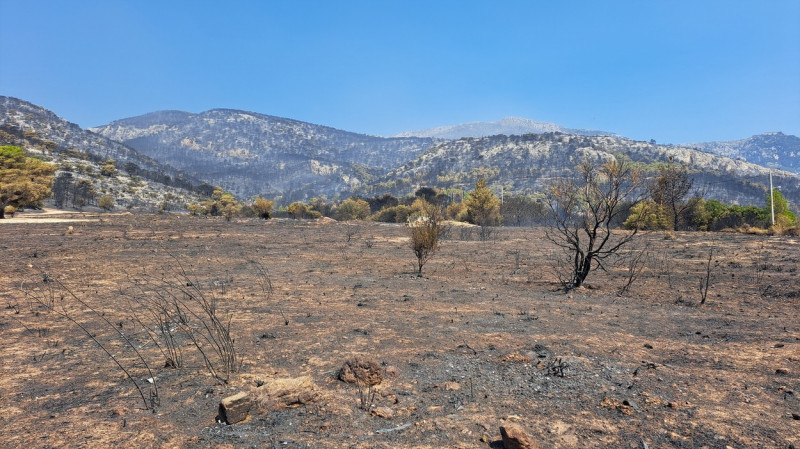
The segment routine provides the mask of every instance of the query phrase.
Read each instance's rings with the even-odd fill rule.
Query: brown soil
[[[645,269],[625,296],[616,295],[627,273],[624,265],[589,275],[588,287],[566,294],[558,288],[551,263],[553,250],[540,229],[498,229],[488,242],[477,241],[474,228],[455,228],[418,278],[403,226],[322,221],[260,220],[225,221],[182,216],[110,215],[97,222],[75,222],[69,235],[66,223],[3,223],[0,227],[0,256],[3,262],[0,290],[0,358],[1,447],[430,447],[501,447],[499,426],[514,422],[542,447],[673,448],[800,448],[800,243],[797,238],[702,233],[650,234],[642,236],[628,249],[649,251]],[[214,300],[218,316],[228,317],[242,367],[224,383],[213,379],[190,342],[179,337],[184,367],[172,368],[136,319],[149,323],[138,307],[145,301],[132,284],[144,282],[145,290],[161,283],[184,284],[179,262],[200,291]],[[264,380],[310,376],[315,386],[314,401],[257,414],[243,424],[227,425],[216,422],[219,400],[241,391],[255,391]],[[386,370],[374,393],[336,378],[344,362],[358,357],[376,360]],[[712,274],[707,302],[701,306],[699,284],[713,247]],[[158,390],[156,398],[146,369],[116,331],[125,334],[149,364]],[[147,398],[144,402],[132,383],[88,334],[104,345],[129,372]],[[48,299],[52,290],[57,310],[64,310],[89,333],[30,298]],[[274,291],[267,294],[257,267],[265,269]]]

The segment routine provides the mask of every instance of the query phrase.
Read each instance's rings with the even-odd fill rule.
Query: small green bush
[[[373,221],[391,223],[405,223],[412,212],[412,210],[409,206],[403,205],[396,205],[398,206],[385,207],[375,214],[370,217]]]

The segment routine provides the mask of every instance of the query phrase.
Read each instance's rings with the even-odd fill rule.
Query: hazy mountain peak
[[[566,134],[589,135],[615,135],[609,132],[566,128],[554,123],[537,121],[524,118],[510,116],[496,121],[486,122],[472,122],[454,125],[450,125],[415,131],[407,131],[396,135],[396,137],[426,137],[453,140],[465,137],[471,137],[475,138],[496,135],[513,135],[538,134],[552,132],[560,132]]]

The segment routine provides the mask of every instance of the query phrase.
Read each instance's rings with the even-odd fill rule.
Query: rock
[[[538,449],[538,446],[534,442],[520,426],[511,422],[500,427],[500,430],[504,449]]]
[[[265,380],[261,387],[256,389],[256,395],[258,402],[259,408],[263,410],[277,410],[288,407],[306,404],[315,400],[318,395],[317,389],[310,377],[306,376],[292,378],[278,378],[269,380]]]
[[[388,419],[392,419],[394,416],[394,412],[390,407],[381,406],[372,410],[371,413],[374,416],[381,418]]]
[[[448,391],[458,391],[461,389],[461,385],[457,382],[446,382],[444,386],[445,390]]]
[[[789,374],[789,370],[785,368],[779,368],[775,370],[775,373],[779,375],[787,375]]]
[[[243,421],[248,417],[252,404],[251,400],[247,392],[241,392],[234,395],[224,398],[219,405],[219,414],[218,419],[230,425]]]
[[[795,420],[800,420],[800,413],[792,413],[792,418]]]
[[[528,363],[532,361],[532,358],[526,355],[521,354],[518,352],[514,352],[509,354],[508,354],[501,359],[504,362],[515,362]]]
[[[357,357],[346,361],[340,370],[337,377],[344,382],[367,386],[377,385],[381,383],[383,379],[383,370],[379,364],[374,360]]]
[[[648,349],[653,349],[653,346],[651,344],[647,343],[646,342],[643,346]]]
[[[634,407],[630,405],[629,401],[622,402],[616,399],[607,397],[602,400],[600,405],[607,408],[612,408],[617,410],[624,415],[628,416],[632,415],[634,411]]]

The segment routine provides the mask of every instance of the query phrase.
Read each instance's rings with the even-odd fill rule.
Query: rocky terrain
[[[371,182],[375,177],[423,152],[434,143],[431,138],[384,138],[353,133],[294,120],[244,111],[217,109],[197,114],[175,111],[159,112],[117,121],[92,129],[97,133],[130,146],[149,156],[187,171],[198,177],[243,197],[259,194],[271,197],[281,196],[284,202],[320,195],[333,196]]]
[[[613,154],[621,154],[651,167],[670,158],[689,167],[700,194],[734,204],[761,205],[767,189],[768,170],[755,164],[690,148],[635,141],[611,135],[562,134],[562,127],[517,119],[510,119],[491,124],[468,125],[422,135],[443,136],[500,131],[512,132],[533,130],[548,132],[444,140],[425,137],[382,138],[361,135],[296,121],[242,111],[213,110],[198,114],[170,111],[117,121],[94,130],[109,138],[117,140],[155,158],[193,172],[195,176],[244,196],[260,194],[286,202],[324,195],[334,199],[353,195],[408,194],[423,186],[470,189],[479,175],[489,178],[495,189],[505,188],[508,193],[538,193],[555,177],[570,176],[583,158],[603,159]],[[777,182],[785,196],[795,204],[800,203],[800,176],[793,173],[776,171]],[[580,130],[565,130],[576,134]]]
[[[518,136],[495,136],[479,138],[467,138],[439,143],[422,155],[385,175],[376,182],[378,192],[384,189],[397,193],[411,190],[418,185],[433,185],[443,188],[470,189],[478,176],[485,176],[498,191],[502,185],[506,192],[518,192],[533,193],[540,192],[555,178],[574,175],[574,167],[586,158],[601,161],[620,154],[649,167],[671,160],[687,166],[694,179],[697,192],[707,198],[715,198],[729,203],[762,205],[766,194],[770,170],[755,164],[688,148],[662,145],[607,136],[578,136],[555,133]],[[790,172],[774,171],[775,182],[790,201],[800,204],[800,177]]]
[[[0,96],[0,145],[13,145],[22,147],[31,153],[60,167],[57,176],[66,173],[76,182],[83,180],[91,182],[97,197],[108,194],[114,198],[117,207],[138,210],[154,211],[165,202],[173,204],[176,208],[184,208],[185,203],[195,201],[200,197],[194,189],[201,183],[171,166],[160,163],[131,148],[88,131],[59,117],[50,111],[19,99]],[[110,176],[101,175],[102,168],[110,159],[114,160],[115,172]],[[86,204],[92,207],[97,202]]]
[[[490,241],[478,241],[476,228],[454,228],[418,278],[405,227],[372,223],[338,223],[326,220],[221,220],[172,215],[81,215],[73,222],[3,220],[0,225],[4,283],[0,284],[0,405],[4,413],[0,428],[6,447],[339,448],[502,448],[500,427],[520,431],[540,448],[791,448],[800,446],[800,281],[800,242],[797,238],[718,233],[649,233],[624,250],[623,259],[587,278],[587,287],[565,294],[555,280],[554,248],[538,228],[497,229]],[[178,300],[205,297],[230,329],[239,366],[222,381],[213,377],[189,337],[202,335],[196,315],[170,318],[162,329],[152,306],[170,292],[180,292]],[[219,415],[220,402],[238,394],[250,400],[239,416]],[[625,294],[618,294],[629,277],[630,257],[642,253],[642,271]],[[166,335],[174,335],[180,366],[167,357]],[[700,306],[699,282],[710,274],[707,302]],[[220,367],[216,352],[205,346],[211,363]],[[362,386],[346,382],[364,371]]]
[[[732,141],[720,141],[686,144],[685,146],[699,149],[732,158],[739,159],[763,166],[785,170],[800,175],[800,137],[784,134],[780,132],[772,132],[753,136],[749,138]]]

